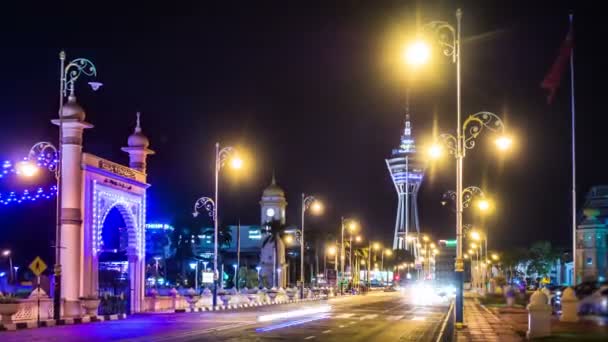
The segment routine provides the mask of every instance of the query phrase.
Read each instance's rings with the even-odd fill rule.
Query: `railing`
[[[454,341],[455,335],[455,327],[454,302],[452,301],[449,307],[448,311],[444,317],[439,331],[437,334],[435,341],[438,342],[450,342]]]
[[[38,299],[34,298],[29,298],[27,299],[21,299],[19,303],[18,310],[12,317],[12,321],[17,322],[36,321],[38,317],[38,313],[41,320],[45,320],[53,318],[53,304],[52,299],[46,298],[41,298],[38,305]]]

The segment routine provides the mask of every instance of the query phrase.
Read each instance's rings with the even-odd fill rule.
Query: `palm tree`
[[[366,265],[366,269],[369,270],[368,257],[369,259],[369,247],[363,247],[361,248],[357,248],[354,252],[355,260],[358,260],[355,262],[356,270],[356,283],[360,282],[359,276],[360,278],[360,271],[361,261],[365,261]]]
[[[263,241],[262,246],[263,247],[270,243],[274,243],[273,269],[272,276],[273,274],[273,286],[278,286],[278,280],[276,276],[277,266],[278,249],[279,241],[283,242],[282,241],[282,237],[285,231],[286,225],[279,220],[273,220],[265,224],[266,232],[266,236]]]
[[[171,237],[171,242],[175,249],[175,254],[173,258],[173,265],[183,279],[186,270],[184,261],[192,259],[194,257],[193,248],[198,242],[201,228],[196,223],[191,214],[180,213],[172,221],[172,226],[175,228]],[[177,278],[176,281],[180,281]]]

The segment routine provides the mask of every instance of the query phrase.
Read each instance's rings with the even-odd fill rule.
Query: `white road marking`
[[[326,330],[321,333],[325,334],[329,333],[332,331],[330,330]]]
[[[405,316],[402,315],[390,315],[386,316],[387,320],[391,321],[395,321],[399,320]]]
[[[350,313],[343,313],[345,314],[340,314],[332,318],[340,319],[344,319],[349,318],[355,315],[356,314]]]
[[[307,340],[315,338],[315,337],[316,336],[313,335],[309,336],[303,339]]]
[[[378,315],[376,314],[367,314],[369,315],[365,315],[360,318],[360,320],[370,319],[374,319],[378,317]]]
[[[344,328],[346,326],[344,325],[340,325],[339,328]]]

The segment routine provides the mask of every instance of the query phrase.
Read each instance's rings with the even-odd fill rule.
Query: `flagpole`
[[[572,243],[573,253],[572,251],[573,259],[573,285],[576,285],[578,280],[576,261],[577,261],[576,254],[576,177],[576,171],[575,126],[575,104],[574,81],[574,48],[572,45],[570,56],[570,65],[571,87],[571,125],[572,147]],[[569,14],[570,28],[570,32],[573,32],[573,14]]]

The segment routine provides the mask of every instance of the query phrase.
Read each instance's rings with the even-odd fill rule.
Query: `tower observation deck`
[[[393,249],[402,249],[409,250],[411,245],[413,254],[417,254],[415,248],[420,230],[417,203],[417,196],[419,188],[424,177],[424,164],[417,156],[415,141],[412,135],[412,130],[409,113],[406,113],[405,126],[399,147],[392,150],[391,156],[386,159],[386,164],[396,190],[397,196],[397,207],[393,246]]]

